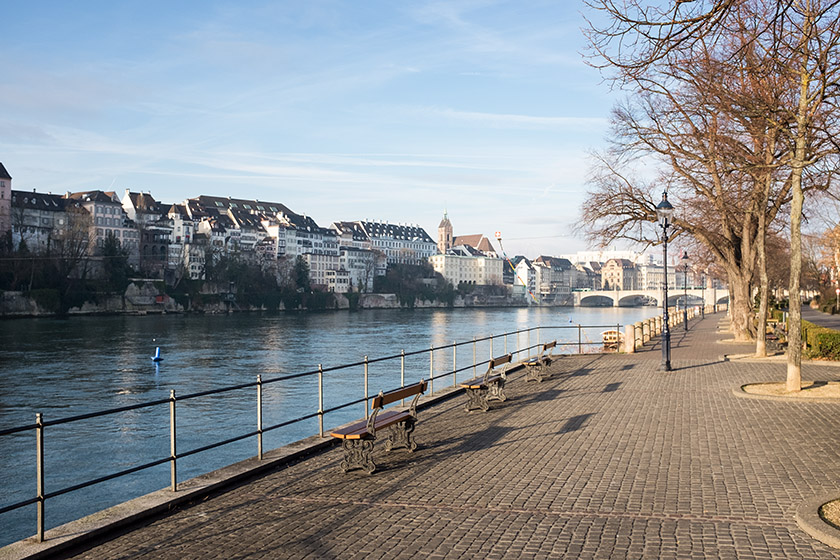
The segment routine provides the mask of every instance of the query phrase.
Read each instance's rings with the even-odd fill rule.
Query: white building
[[[450,254],[438,254],[430,256],[428,260],[436,272],[440,274],[456,288],[460,283],[478,285],[502,285],[502,275],[504,260],[497,258],[463,253],[459,254],[448,253]]]
[[[371,244],[370,249],[381,251],[385,256],[388,264],[421,264],[437,253],[437,244],[423,229],[415,225],[391,224],[383,222],[361,221],[357,223]]]

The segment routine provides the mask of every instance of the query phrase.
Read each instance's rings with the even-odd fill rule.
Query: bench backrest
[[[421,380],[420,382],[384,393],[380,393],[377,397],[374,398],[371,404],[372,409],[382,408],[387,405],[411,396],[418,395],[424,393],[426,389],[427,383],[425,380]]]
[[[501,365],[512,362],[512,354],[506,354],[506,355],[498,357],[491,359],[489,363],[488,370],[492,370]]]
[[[542,353],[544,353],[549,350],[554,349],[556,346],[557,342],[555,339],[554,341],[547,343],[544,344],[542,349]]]
[[[500,366],[506,364],[512,364],[512,354],[507,354],[502,356],[491,359],[488,364],[488,368],[483,377],[484,382],[486,383],[489,377],[493,374],[495,369]],[[505,367],[499,372],[504,379],[507,367]]]

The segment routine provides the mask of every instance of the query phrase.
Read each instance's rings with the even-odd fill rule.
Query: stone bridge
[[[572,293],[575,306],[590,307],[624,307],[644,305],[654,305],[662,308],[662,289],[656,290],[596,290]],[[682,288],[669,288],[668,295],[668,305],[682,307],[686,298],[689,306],[705,304],[709,305],[728,302],[729,298],[729,293],[727,289],[695,288],[682,289]]]

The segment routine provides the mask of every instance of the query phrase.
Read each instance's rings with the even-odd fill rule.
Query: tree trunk
[[[766,332],[769,294],[769,283],[766,264],[766,246],[765,242],[766,230],[766,223],[764,213],[760,213],[759,218],[757,241],[758,263],[760,282],[760,301],[757,319],[756,340],[756,346],[755,357],[766,357]]]
[[[750,301],[751,283],[740,274],[741,270],[728,270],[728,279],[730,300],[729,305],[730,324],[734,339],[738,341],[752,341],[752,336],[751,328],[752,306]]]
[[[801,355],[802,351],[801,328],[801,309],[800,286],[801,260],[801,220],[804,198],[801,186],[801,177],[802,171],[801,167],[794,170],[790,218],[791,238],[791,252],[789,294],[789,321],[786,390],[790,392],[797,392],[801,390]]]

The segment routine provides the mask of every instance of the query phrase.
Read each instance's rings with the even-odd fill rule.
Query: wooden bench
[[[379,395],[373,399],[371,405],[372,413],[366,421],[360,421],[349,426],[332,431],[330,435],[341,440],[344,451],[344,459],[340,465],[343,473],[355,468],[365,469],[370,475],[377,469],[372,457],[373,446],[379,431],[388,428],[388,438],[385,445],[386,451],[401,446],[413,451],[418,447],[412,436],[417,419],[416,406],[420,396],[426,391],[427,383],[424,379],[418,383],[384,393],[380,391]],[[384,406],[414,395],[408,411],[391,409],[383,412]]]
[[[554,358],[552,354],[556,347],[557,340],[543,344],[540,353],[536,356],[524,362],[527,370],[526,381],[534,381],[541,382],[544,374],[549,365],[553,362]]]
[[[506,370],[510,367],[512,360],[512,353],[490,360],[487,370],[484,375],[463,382],[459,385],[464,388],[467,396],[467,402],[464,409],[468,412],[474,408],[480,408],[483,412],[489,410],[489,400],[505,401],[506,397],[503,391],[506,379]],[[496,371],[499,366],[503,366],[500,370]]]

